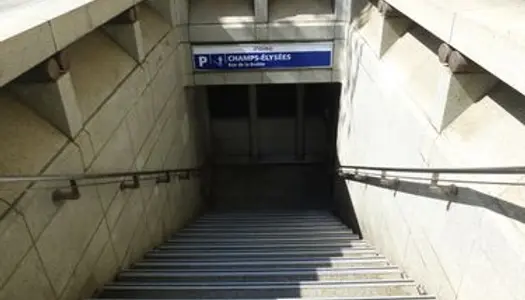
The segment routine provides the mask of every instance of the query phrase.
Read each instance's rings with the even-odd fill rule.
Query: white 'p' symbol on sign
[[[205,64],[209,63],[208,62],[208,58],[205,56],[199,56],[198,59],[198,64],[201,69]]]

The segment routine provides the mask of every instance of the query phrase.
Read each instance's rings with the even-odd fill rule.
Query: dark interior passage
[[[211,199],[215,209],[273,209],[330,208],[332,204],[332,193],[335,150],[336,124],[340,86],[336,84],[275,84],[267,85],[212,86],[207,88],[207,98],[209,133],[209,161],[213,165],[211,191]]]

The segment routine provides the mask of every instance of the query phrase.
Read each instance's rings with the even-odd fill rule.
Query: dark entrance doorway
[[[216,209],[312,209],[331,208],[332,173],[335,164],[336,126],[340,84],[276,84],[266,85],[213,86],[207,88],[207,103],[209,114],[209,146],[210,160],[213,166],[212,179],[212,198]]]

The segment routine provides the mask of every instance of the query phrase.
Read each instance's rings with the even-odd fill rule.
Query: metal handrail
[[[55,189],[52,194],[52,201],[59,202],[69,200],[78,200],[81,196],[79,187],[83,186],[104,185],[106,181],[95,184],[80,185],[78,181],[91,180],[109,180],[113,183],[120,183],[120,189],[123,190],[140,188],[140,180],[155,180],[156,184],[169,183],[173,180],[172,176],[175,175],[178,180],[189,180],[192,176],[195,177],[199,176],[204,167],[197,167],[195,168],[168,169],[162,170],[140,171],[118,172],[106,173],[58,175],[15,175],[11,176],[5,175],[0,176],[0,183],[21,183],[25,182],[29,183],[40,182],[60,182],[65,181],[69,182],[69,186]]]
[[[511,185],[524,185],[513,182],[477,181],[475,180],[445,179],[439,177],[442,175],[525,175],[525,167],[521,166],[507,167],[466,168],[409,168],[360,166],[340,166],[338,169],[338,174],[342,179],[357,181],[366,183],[371,177],[375,177],[379,179],[382,185],[391,188],[398,188],[401,179],[406,180],[426,181],[430,180],[430,188],[444,193],[450,195],[457,195],[459,190],[456,184],[488,184]],[[402,175],[402,173],[415,173],[432,175],[428,178],[414,176]],[[438,183],[449,183],[449,185],[441,185]]]
[[[177,173],[182,173],[195,172],[201,170],[200,166],[199,168],[168,169],[168,170],[139,171],[104,173],[93,173],[62,175],[0,175],[0,183],[38,182],[61,181],[74,180],[78,181],[83,180],[106,179],[111,179],[137,176],[141,177],[144,176],[159,175],[168,173],[172,174]]]
[[[467,175],[472,174],[500,175],[519,174],[525,174],[525,166],[505,167],[498,167],[476,168],[408,168],[386,167],[355,166],[340,166],[338,170],[344,171],[349,169],[352,170],[375,171],[395,172],[404,173],[421,173],[432,174],[436,173],[445,174],[463,174]]]

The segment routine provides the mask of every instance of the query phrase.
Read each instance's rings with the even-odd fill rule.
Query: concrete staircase
[[[416,284],[404,276],[401,270],[392,264],[327,212],[306,211],[302,212],[264,212],[246,213],[240,212],[208,214],[155,249],[147,253],[144,259],[118,274],[116,281],[106,286],[98,297],[104,299],[304,299],[414,300],[435,299],[433,297],[420,294]]]

